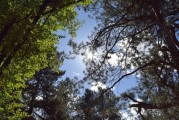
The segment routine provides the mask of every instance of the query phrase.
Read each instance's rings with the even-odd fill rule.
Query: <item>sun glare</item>
[[[87,52],[86,56],[88,57],[86,58],[90,60],[93,59],[94,54],[91,52]]]
[[[95,52],[87,50],[85,56],[86,60],[90,60],[98,58],[97,57],[97,52]]]

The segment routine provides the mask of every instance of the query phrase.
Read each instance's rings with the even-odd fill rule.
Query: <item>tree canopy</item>
[[[120,120],[121,118],[121,116],[119,112],[120,111],[120,107],[118,103],[119,99],[112,91],[109,91],[102,96],[101,99],[98,99],[98,98],[101,94],[103,90],[101,88],[100,92],[95,92],[88,89],[86,89],[84,95],[78,99],[79,101],[77,103],[77,115],[73,117],[76,118],[78,120],[92,120],[90,119],[97,120],[101,120],[105,119],[112,120]]]
[[[67,29],[72,36],[74,36],[76,31],[79,26],[79,22],[76,18],[77,14],[74,8],[78,5],[84,5],[88,4],[91,0],[70,0],[66,1],[56,0],[35,0],[37,1],[29,0],[6,0],[0,2],[0,19],[1,17],[0,26],[0,90],[0,119],[20,119],[26,114],[20,110],[24,106],[19,102],[21,99],[21,92],[24,87],[25,89],[25,81],[31,78],[35,73],[35,72],[48,66],[50,66],[58,71],[58,65],[52,66],[58,49],[54,46],[58,43],[58,39],[63,37],[54,33],[58,30],[62,30]]]
[[[90,41],[85,44],[81,44],[82,49],[88,51],[92,51],[93,58],[85,62],[87,67],[85,71],[86,76],[85,80],[109,82],[114,84],[106,90],[106,91],[112,88],[127,76],[138,74],[138,86],[128,91],[121,96],[125,98],[136,103],[128,106],[138,108],[138,112],[140,115],[142,110],[150,111],[150,114],[154,108],[153,114],[155,114],[157,110],[170,110],[166,113],[174,114],[178,114],[179,88],[179,41],[178,37],[179,27],[179,4],[177,0],[112,0],[114,1],[106,0],[96,0],[95,3],[87,7],[86,10],[94,13],[95,19],[99,21],[99,24],[93,33],[90,37]],[[161,116],[160,112],[156,115]],[[142,100],[143,102],[136,100],[138,99]]]
[[[65,73],[63,72],[57,72],[52,69],[53,68],[47,67],[43,69],[35,73],[35,74],[32,79],[26,81],[26,89],[23,90],[22,95],[23,93],[23,98],[22,100],[25,106],[23,110],[24,111],[30,115],[23,119],[24,120],[35,120],[39,119],[46,120],[69,120],[71,117],[70,113],[72,110],[70,112],[70,110],[72,106],[69,106],[69,104],[73,105],[73,98],[77,92],[75,87],[75,83],[67,77],[65,80],[57,80]]]
[[[122,119],[121,111],[131,108],[135,108],[139,118],[137,119],[150,120],[177,119],[179,115],[179,23],[179,0],[81,0],[5,0],[0,2],[0,74],[0,119],[5,120],[15,120],[19,119],[28,120],[38,119],[53,120],[68,120],[72,119],[81,120],[92,120],[90,119],[101,120],[106,119],[113,120]],[[76,37],[76,32],[81,23],[77,18],[78,13],[76,8],[83,8],[87,12],[92,12],[91,16],[99,23],[94,30],[90,37],[88,42],[82,43],[78,46],[72,40],[68,43],[74,48],[75,53],[80,52],[84,57],[86,68],[84,72],[84,82],[106,83],[109,86],[105,89],[101,89],[97,92],[86,89],[84,94],[79,94],[80,89],[76,83],[80,83],[68,78],[61,80],[61,76],[65,73],[58,69],[62,62],[60,53],[57,50],[58,41],[65,36],[56,33],[59,30],[66,30],[72,37]],[[117,85],[123,80],[131,75],[137,76],[127,81],[130,85],[130,80],[137,79],[138,85],[117,96],[112,89],[117,90]],[[91,58],[88,58],[90,52]]]

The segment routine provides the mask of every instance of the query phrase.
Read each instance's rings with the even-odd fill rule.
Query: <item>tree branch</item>
[[[128,76],[133,74],[141,69],[145,68],[153,64],[153,60],[144,65],[129,73],[124,75],[117,80],[117,81],[113,83],[113,85],[105,90],[104,90],[103,94],[109,90],[111,89],[124,78]]]
[[[28,39],[29,34],[33,29],[34,27],[41,17],[41,14],[42,16],[44,12],[49,3],[51,3],[51,1],[49,0],[44,0],[40,6],[38,11],[34,18],[31,26],[27,28],[27,32],[26,30],[23,36],[22,40],[19,41],[15,46],[13,50],[8,56],[4,57],[0,56],[0,58],[2,58],[1,62],[0,71],[0,76],[2,73],[3,69],[7,67],[8,66],[15,55]],[[4,31],[1,31],[0,36],[0,43],[2,38],[3,41],[5,35],[6,35],[9,30],[11,29],[11,26],[15,23],[12,23],[12,25],[9,23],[5,26]],[[84,0],[77,0],[79,1],[70,2],[66,4],[61,6],[62,7],[58,6],[56,6],[60,9],[62,9],[69,6],[73,4],[79,3],[80,2]],[[4,52],[3,54],[1,50],[1,53],[3,56]],[[6,34],[5,34],[3,33],[7,33]],[[29,18],[29,15],[28,16]]]
[[[0,35],[0,44],[1,44],[4,38],[10,30],[12,27],[14,23],[15,19],[14,17],[13,19],[9,20],[5,25],[3,29],[1,30]]]
[[[154,0],[151,0],[151,6],[155,14],[155,16],[160,28],[163,32],[165,39],[165,41],[169,49],[172,56],[174,62],[178,68],[179,70],[179,49],[176,47],[179,47],[179,43],[177,39],[176,40],[175,32],[174,28],[170,25],[167,25],[167,23],[159,9],[156,2],[158,1]]]
[[[155,104],[148,103],[142,102],[140,102],[126,94],[125,93],[125,97],[126,97],[133,101],[133,102],[137,102],[134,104],[129,105],[130,108],[135,107],[139,108],[138,109],[138,113],[142,112],[141,111],[141,108],[148,109],[165,109],[173,107],[175,107],[179,106],[179,103],[177,101],[173,101],[173,103],[169,103]]]

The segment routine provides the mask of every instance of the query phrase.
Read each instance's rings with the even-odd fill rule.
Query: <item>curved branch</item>
[[[147,109],[165,109],[173,107],[179,106],[179,103],[177,101],[171,102],[173,103],[169,103],[155,104],[143,102],[140,102],[126,94],[125,93],[125,97],[126,97],[133,101],[133,102],[137,102],[134,104],[129,105],[130,108],[135,107],[139,108],[138,109],[138,111],[136,112],[141,113],[141,110],[142,108]]]
[[[103,94],[109,90],[111,89],[124,78],[135,73],[141,69],[145,68],[153,64],[154,63],[153,60],[144,65],[129,73],[122,76],[115,82],[114,82],[112,86],[104,90],[102,94]]]

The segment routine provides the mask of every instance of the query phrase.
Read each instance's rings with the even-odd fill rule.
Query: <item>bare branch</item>
[[[121,77],[115,82],[114,82],[112,86],[104,90],[102,94],[103,94],[109,90],[111,89],[124,78],[137,72],[138,71],[151,65],[154,63],[153,60],[144,65],[129,73],[124,75]]]

